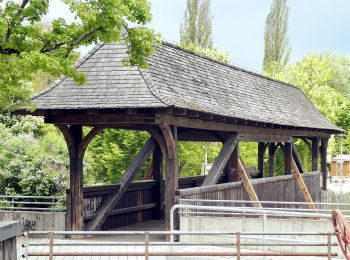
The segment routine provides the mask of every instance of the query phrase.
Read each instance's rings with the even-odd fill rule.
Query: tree
[[[69,23],[62,18],[55,19],[47,26],[43,26],[41,22],[44,15],[48,12],[49,0],[22,0],[22,2],[8,1],[0,6],[0,108],[14,108],[18,101],[27,99],[31,95],[31,90],[28,84],[38,72],[48,73],[55,77],[65,75],[72,78],[81,85],[85,80],[84,75],[77,72],[73,65],[79,56],[76,50],[81,46],[86,46],[100,41],[107,42],[119,41],[122,36],[122,30],[127,27],[127,22],[134,23],[136,27],[127,29],[128,34],[123,35],[128,45],[128,57],[125,61],[125,65],[138,65],[142,67],[146,67],[145,57],[150,55],[159,36],[144,26],[151,20],[150,3],[146,0],[133,0],[129,1],[111,0],[100,1],[96,0],[85,1],[75,0],[64,0],[76,18],[73,22]]]
[[[288,69],[285,76],[285,80],[300,87],[309,98],[326,117],[334,124],[347,131],[348,133],[344,140],[344,152],[350,152],[350,137],[348,129],[350,129],[350,100],[342,93],[337,90],[342,88],[342,81],[335,79],[342,73],[342,66],[335,66],[335,64],[331,64],[330,60],[324,55],[319,55],[314,53],[310,53],[301,60],[294,63]],[[330,143],[330,150],[333,155],[339,152],[339,141],[337,137],[334,143],[333,139]]]
[[[44,196],[63,195],[67,186],[69,167],[69,159],[65,142],[58,132],[53,126],[45,125],[42,119],[29,116],[13,116],[1,113],[0,118],[0,182],[0,193],[14,195],[33,195]]]
[[[204,48],[197,46],[192,43],[185,45],[185,44],[180,42],[179,46],[185,49],[201,56],[207,57],[211,59],[219,61],[227,64],[230,62],[229,57],[229,53],[227,52],[221,52],[216,48],[215,47],[209,48]]]
[[[286,0],[274,0],[271,6],[270,12],[266,18],[264,38],[265,44],[263,67],[264,74],[273,77],[277,74],[281,72],[287,64],[289,60],[291,49],[287,35],[288,25],[289,10]]]
[[[344,94],[346,97],[350,99],[350,56],[348,55],[342,55],[330,52],[326,53],[320,55],[327,59],[331,68],[335,71],[335,74],[329,85],[340,93]]]
[[[210,13],[210,0],[187,0],[187,8],[185,12],[184,21],[180,27],[180,42],[186,45],[193,44],[196,46],[206,49],[208,48],[212,48],[212,17]]]

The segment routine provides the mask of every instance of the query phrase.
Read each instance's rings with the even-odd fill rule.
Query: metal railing
[[[222,256],[235,257],[239,260],[241,256],[293,256],[297,257],[314,256],[322,256],[330,259],[339,254],[332,252],[332,247],[337,246],[331,239],[334,233],[296,233],[292,232],[286,233],[263,233],[241,232],[206,232],[166,231],[80,231],[73,232],[59,231],[50,231],[46,232],[36,231],[32,231],[24,234],[26,241],[24,245],[26,248],[25,253],[22,257],[27,259],[32,256],[47,256],[51,260],[56,256],[144,256],[146,260],[151,256],[194,256],[198,257],[203,256]],[[210,243],[206,242],[200,243],[168,242],[152,242],[150,237],[155,235],[202,236],[217,236],[230,238],[231,243]],[[245,246],[269,246],[267,245],[280,246],[324,247],[327,251],[322,253],[307,251],[309,252],[275,252],[244,250]],[[285,241],[279,238],[266,240],[263,242],[242,242],[243,238],[265,237],[267,236],[272,237],[281,235],[317,236],[321,239],[326,238],[326,242],[302,242],[294,240]],[[100,236],[98,235],[119,236],[131,235],[144,237],[142,242],[124,242],[93,240],[82,240],[81,236]],[[132,250],[120,250],[112,251],[102,249],[106,246],[114,246],[133,247]],[[46,236],[48,239],[44,243],[42,239],[36,243],[30,241],[30,236]],[[62,240],[56,241],[55,236],[63,236],[77,236],[81,239]],[[36,251],[31,249],[33,246],[37,248],[41,246],[47,248],[46,251]],[[77,246],[87,246],[89,251],[77,251]],[[96,247],[103,251],[97,252],[92,249]],[[65,251],[57,250],[56,247],[63,247]],[[196,246],[200,246],[202,250],[198,250]],[[68,247],[72,248],[74,251],[67,250]],[[208,247],[204,251],[203,247]],[[220,248],[222,250],[214,250]]]
[[[242,207],[252,207],[254,202],[250,200],[224,200],[202,199],[178,199],[180,204],[190,205],[207,206],[219,206]],[[307,202],[300,202],[278,201],[259,201],[263,208],[264,209],[278,210],[282,211],[303,212],[315,212],[315,210],[307,207],[311,204]],[[350,203],[345,203],[323,202],[316,202],[312,203],[316,206],[316,211],[324,213],[331,213],[333,209],[341,209],[344,214],[350,213]]]
[[[23,196],[13,195],[15,196],[9,195],[0,195],[0,210],[21,211],[64,211],[65,209],[64,203],[65,197],[49,196]]]

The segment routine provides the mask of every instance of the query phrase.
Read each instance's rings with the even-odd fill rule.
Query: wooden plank
[[[157,207],[157,203],[150,203],[148,204],[133,206],[129,207],[120,209],[115,209],[109,212],[108,215],[108,216],[124,214],[133,212],[142,211],[148,209],[156,208]],[[93,213],[91,214],[85,215],[84,218],[86,220],[91,220],[97,217],[97,213]]]
[[[262,207],[256,194],[254,190],[254,188],[243,165],[241,161],[242,160],[239,160],[239,164],[240,170],[238,171],[240,175],[243,185],[251,201],[253,201],[253,205],[254,207],[261,208]]]
[[[232,134],[227,137],[227,138],[219,154],[209,172],[202,185],[203,186],[207,186],[216,184],[220,176],[220,175],[224,168],[234,149],[234,148],[238,141],[237,139],[237,135],[236,134]]]
[[[316,210],[316,206],[314,205],[313,200],[304,181],[294,160],[293,158],[291,161],[292,163],[293,173],[296,180],[303,194],[305,201],[308,202],[308,207],[311,209]]]
[[[129,166],[125,173],[123,174],[118,183],[120,186],[120,188],[111,193],[100,205],[96,212],[97,216],[96,218],[92,220],[86,225],[85,230],[92,231],[99,230],[107,218],[110,211],[112,211],[118,202],[124,194],[132,180],[144,163],[150,154],[154,150],[155,144],[154,138],[150,138],[145,145],[138,156],[134,160]]]

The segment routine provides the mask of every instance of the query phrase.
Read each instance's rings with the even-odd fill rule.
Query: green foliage
[[[86,184],[105,183],[115,183],[125,171],[131,162],[138,154],[149,137],[148,132],[137,131],[121,130],[107,129],[101,134],[95,137],[92,141],[87,150],[87,158],[90,158],[89,165],[85,170],[85,176]],[[142,179],[144,173],[147,167],[144,167],[141,171],[139,176],[135,179]]]
[[[193,44],[198,47],[205,49],[212,49],[212,17],[210,13],[210,0],[187,0],[187,7],[185,13],[184,20],[180,27],[180,42],[187,46],[188,45]]]
[[[56,130],[51,126],[45,125],[41,119],[32,117],[13,117],[3,114],[0,118],[0,144],[1,148],[0,153],[0,189],[1,194],[41,195],[63,195],[67,182],[68,165],[69,161],[66,146],[62,138]]]
[[[327,59],[331,68],[335,73],[334,77],[331,79],[329,85],[339,92],[340,93],[344,94],[347,98],[350,98],[350,56],[348,55],[343,55],[337,54],[330,52],[326,53],[321,55],[321,56]]]
[[[258,144],[255,142],[241,142],[239,145],[239,147],[240,155],[243,161],[246,166],[252,166],[257,167],[258,149]]]
[[[197,46],[194,44],[193,43],[186,45],[182,42],[178,45],[183,48],[199,55],[202,56],[210,58],[224,63],[228,63],[230,62],[229,57],[229,53],[227,52],[220,52],[218,49],[214,47],[210,48],[204,48]]]
[[[270,12],[266,18],[264,38],[265,42],[265,47],[263,65],[263,70],[266,75],[273,77],[277,74],[281,73],[287,64],[289,60],[291,49],[287,35],[288,25],[289,10],[286,0],[274,0],[271,6]]]
[[[178,142],[178,167],[180,176],[196,176],[201,174],[201,169],[202,165],[205,161],[205,152],[207,151],[208,164],[214,162],[222,146],[221,143],[196,142],[195,142]]]
[[[300,87],[308,97],[325,116],[334,124],[346,130],[350,130],[350,101],[343,93],[338,92],[339,86],[337,84],[342,81],[336,78],[343,74],[337,70],[337,64],[331,64],[329,59],[324,55],[319,55],[312,53],[307,55],[301,60],[293,64],[289,67],[285,76],[285,80]],[[330,142],[330,150],[333,155],[339,152],[339,144],[337,139],[336,142]],[[350,152],[350,139],[349,134],[345,137],[344,152]]]
[[[64,75],[73,78],[77,83],[84,84],[85,76],[77,72],[73,65],[79,56],[75,51],[81,46],[86,46],[101,41],[109,43],[120,40],[122,31],[129,22],[137,26],[128,30],[129,33],[124,35],[128,44],[128,57],[124,64],[146,67],[146,63],[144,59],[152,53],[154,44],[158,42],[159,35],[155,34],[153,30],[144,27],[151,20],[150,3],[146,0],[106,0],[102,1],[96,0],[87,1],[73,0],[64,0],[76,18],[71,24],[61,18],[54,19],[49,25],[43,26],[41,22],[48,9],[50,1],[44,0],[24,0],[20,3],[13,1],[7,1],[0,6],[0,86],[0,107],[13,109],[24,103],[18,102],[28,99],[33,90],[28,82],[32,81],[37,72],[47,73],[55,78]]]

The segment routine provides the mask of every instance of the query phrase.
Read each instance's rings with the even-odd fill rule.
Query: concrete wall
[[[192,217],[182,216],[180,219],[180,227],[182,231],[212,231],[235,232],[263,232],[263,218],[244,217],[240,218],[236,217]],[[331,220],[299,219],[285,219],[267,218],[265,232],[330,232],[334,232],[333,226]],[[327,253],[327,247],[293,246],[266,246],[266,251],[301,252],[318,252]],[[179,240],[186,242],[222,242],[235,243],[235,239],[219,236],[182,236]],[[320,243],[327,243],[327,236],[306,236],[290,235],[288,236],[273,236],[273,238],[294,239],[312,241]],[[242,238],[242,243],[258,243],[258,241],[262,242],[262,240],[255,240],[244,238]],[[332,252],[337,252],[339,256],[343,255],[339,247],[337,246],[332,248]],[[245,248],[259,250],[263,250],[263,246],[250,246]],[[336,236],[332,237],[332,242],[337,243]]]
[[[66,218],[66,212],[46,212],[24,211],[0,211],[0,221],[10,221],[12,220],[20,222],[21,232],[30,231],[62,231],[66,230],[66,224],[65,226]]]
[[[19,223],[15,221],[0,221],[0,260],[17,260],[17,256],[16,235],[19,233],[20,229]]]

